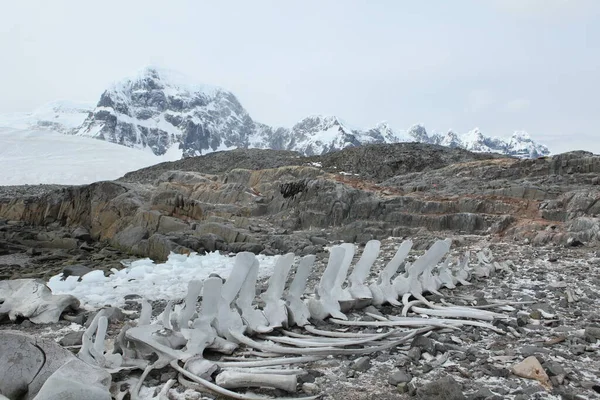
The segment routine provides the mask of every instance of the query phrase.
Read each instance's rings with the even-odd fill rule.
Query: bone
[[[281,366],[285,365],[305,363],[311,362],[318,361],[326,357],[326,355],[318,356],[285,357],[281,358],[278,354],[278,358],[274,358],[266,360],[260,360],[246,361],[246,360],[231,362],[225,362],[221,361],[216,363],[219,367],[224,368],[232,367],[236,368],[255,367]]]
[[[151,305],[146,299],[142,299],[142,308],[140,314],[140,316],[138,322],[138,326],[147,325],[149,325],[151,321],[152,306]]]
[[[294,260],[294,253],[289,253],[278,258],[274,268],[274,271],[269,280],[269,284],[267,290],[260,296],[265,303],[264,312],[271,328],[278,328],[283,326],[287,326],[287,320],[288,320],[286,304],[282,298],[285,285],[289,272]]]
[[[180,328],[189,328],[189,322],[192,317],[196,312],[197,302],[203,287],[203,281],[193,280],[188,283],[188,287],[187,294],[185,300],[185,306],[181,311],[179,315],[179,319],[178,324]]]
[[[218,306],[216,318],[214,324],[217,331],[220,336],[230,341],[235,341],[229,333],[232,329],[240,332],[244,332],[245,328],[241,317],[236,310],[231,309],[231,305],[233,301],[238,294],[244,282],[249,271],[252,267],[255,257],[253,253],[247,252],[241,252],[236,255],[235,261],[229,279],[222,285],[221,292],[221,299]]]
[[[355,251],[355,246],[350,243],[344,243],[340,246],[345,250],[344,257],[340,266],[332,289],[331,296],[339,302],[341,310],[345,311],[351,309],[355,304],[348,290],[343,288],[343,285],[348,275],[348,271],[353,259]]]
[[[0,281],[0,320],[7,316],[11,321],[15,321],[19,317],[25,317],[35,324],[45,324],[58,322],[65,309],[69,308],[78,309],[80,304],[74,296],[68,295],[53,295],[51,291],[42,280],[36,279],[16,279],[14,280],[6,280]]]
[[[184,367],[186,370],[202,378],[209,380],[212,374],[218,370],[218,366],[214,363],[205,359],[204,360],[201,355],[189,359],[185,362]]]
[[[259,264],[258,260],[254,258],[252,265],[240,290],[236,304],[240,310],[242,318],[247,326],[246,330],[248,334],[253,334],[254,332],[263,333],[272,331],[273,327],[269,327],[269,322],[263,313],[263,312],[253,307],[252,303],[256,293],[256,286]]]
[[[197,376],[184,369],[180,366],[176,360],[171,361],[171,366],[183,375],[192,380],[200,384],[210,390],[214,392],[233,399],[244,400],[270,399],[267,397],[248,396],[241,394],[237,393],[221,387]],[[320,396],[309,396],[311,397],[298,398],[297,400],[315,400]]]
[[[398,332],[399,331],[393,330],[385,333],[372,335],[371,337],[350,339],[335,339],[327,341],[319,341],[318,338],[310,339],[306,339],[290,338],[274,336],[266,336],[266,339],[273,341],[304,348],[319,347],[332,347],[330,346],[338,347],[353,346],[367,343],[386,338]]]
[[[338,246],[331,248],[328,263],[326,268],[317,287],[317,296],[308,300],[308,307],[310,311],[311,317],[321,321],[330,315],[336,318],[343,319],[348,319],[341,311],[339,301],[332,296],[333,289],[335,285],[339,271],[345,256],[345,248]]]
[[[366,244],[361,257],[354,267],[352,272],[349,277],[349,286],[348,290],[352,298],[356,300],[371,300],[373,297],[371,292],[368,287],[364,283],[370,272],[371,268],[379,254],[381,242],[377,240],[371,240]]]
[[[295,392],[297,385],[297,379],[296,375],[267,374],[261,373],[251,373],[228,370],[225,370],[216,376],[216,384],[224,388],[229,389],[255,387],[263,387],[279,389],[289,392]]]
[[[312,255],[308,255],[301,259],[296,270],[294,278],[291,283],[286,296],[285,296],[290,324],[300,326],[304,326],[309,323],[310,313],[307,305],[301,300],[305,290],[308,278],[312,270],[316,256]]]
[[[406,239],[399,247],[395,255],[382,271],[380,275],[377,283],[369,286],[372,293],[374,305],[381,305],[387,302],[388,303],[394,305],[401,305],[397,300],[398,295],[397,291],[391,281],[392,277],[396,274],[397,270],[404,261],[412,247],[412,241]]]

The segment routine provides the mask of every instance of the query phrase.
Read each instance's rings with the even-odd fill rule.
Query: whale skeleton
[[[300,258],[297,264],[293,253],[280,256],[268,281],[268,289],[256,297],[256,284],[260,265],[254,254],[247,252],[237,253],[230,276],[225,282],[219,277],[211,277],[203,281],[190,281],[183,305],[174,307],[170,301],[156,322],[151,322],[151,305],[144,300],[137,326],[125,326],[115,340],[115,352],[107,354],[104,343],[108,318],[100,310],[85,333],[79,358],[113,372],[123,369],[143,369],[142,377],[130,391],[131,400],[137,399],[142,382],[151,370],[169,365],[179,372],[179,381],[183,386],[211,391],[230,398],[246,400],[269,397],[233,392],[233,388],[263,387],[276,388],[292,393],[296,391],[297,377],[301,369],[281,369],[286,366],[317,361],[331,355],[357,355],[398,348],[416,336],[438,329],[453,331],[465,326],[482,327],[501,334],[506,333],[491,324],[493,320],[507,318],[505,314],[485,308],[510,309],[511,302],[497,302],[481,308],[454,305],[442,298],[440,305],[426,298],[424,292],[441,296],[440,288],[454,289],[459,284],[468,285],[472,277],[485,278],[497,272],[509,272],[512,264],[495,261],[489,248],[476,253],[477,263],[470,267],[470,251],[457,259],[449,255],[451,240],[437,241],[412,263],[406,261],[413,244],[411,240],[405,240],[374,282],[366,283],[380,250],[380,241],[372,240],[367,243],[360,258],[350,272],[356,249],[353,244],[345,243],[331,248],[327,265],[313,293],[306,294],[306,285],[314,267],[315,256],[311,255]],[[370,305],[379,306],[384,304],[400,307],[398,315],[382,315],[366,312],[371,320],[350,319],[347,314]],[[388,329],[382,333],[344,332],[316,328],[311,322],[325,321],[334,325]],[[241,344],[251,349],[247,353],[254,358],[225,356],[221,361],[211,362],[202,357],[206,349],[231,355]],[[157,398],[165,400],[168,389],[175,383],[169,380]],[[286,281],[293,270],[294,276],[286,291]],[[308,396],[295,399],[313,399],[319,396]],[[221,370],[212,383],[210,377]],[[306,332],[291,331],[295,327]]]

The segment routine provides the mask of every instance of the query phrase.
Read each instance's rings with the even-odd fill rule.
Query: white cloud
[[[505,105],[506,110],[512,112],[519,112],[528,109],[531,103],[529,99],[522,98],[518,98],[510,101]]]

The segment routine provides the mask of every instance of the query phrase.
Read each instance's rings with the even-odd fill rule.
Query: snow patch
[[[206,280],[211,273],[216,273],[227,280],[232,269],[235,258],[223,255],[218,252],[213,252],[205,255],[199,255],[195,252],[189,255],[170,254],[167,261],[163,263],[156,264],[150,259],[143,259],[131,262],[126,268],[119,270],[113,268],[109,276],[105,277],[103,272],[99,270],[93,271],[85,275],[78,281],[79,277],[71,276],[62,281],[62,274],[54,276],[48,281],[48,286],[54,294],[71,294],[80,300],[82,304],[90,308],[101,307],[105,305],[122,306],[126,295],[137,294],[149,300],[179,300],[185,297],[188,283],[192,280]],[[259,272],[259,278],[267,277],[271,275],[278,256],[270,256],[258,255],[257,258],[260,263]]]

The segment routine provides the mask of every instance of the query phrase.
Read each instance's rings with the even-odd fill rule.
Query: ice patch
[[[77,276],[70,276],[61,281],[61,275],[57,275],[50,278],[48,285],[54,294],[70,294],[78,298],[83,305],[89,308],[101,307],[105,305],[122,306],[126,295],[137,294],[149,300],[178,300],[183,298],[187,292],[188,283],[192,280],[203,280],[208,278],[211,273],[216,273],[225,278],[229,277],[235,258],[215,252],[204,255],[193,253],[188,256],[171,253],[166,262],[157,264],[149,259],[143,259],[132,262],[124,269],[120,270],[112,269],[109,276],[105,277],[102,271],[93,271],[83,276],[79,282]],[[257,258],[260,263],[258,274],[259,279],[270,276],[278,256],[268,256],[258,255]]]

